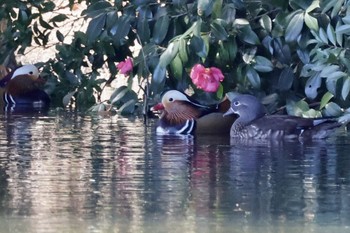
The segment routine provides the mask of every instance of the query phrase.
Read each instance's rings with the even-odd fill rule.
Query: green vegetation
[[[107,104],[113,104],[123,114],[133,113],[137,106],[146,106],[137,109],[145,109],[167,89],[193,89],[194,95],[204,103],[208,103],[216,101],[229,91],[251,93],[261,98],[272,112],[284,105],[289,114],[309,116],[337,116],[347,111],[350,106],[350,0],[293,0],[287,1],[269,0],[255,1],[233,0],[180,0],[158,1],[152,0],[110,1],[78,0],[87,5],[81,16],[90,21],[86,31],[75,31],[72,43],[66,43],[65,38],[58,25],[71,19],[68,15],[56,13],[48,21],[41,16],[45,13],[58,9],[53,2],[41,0],[5,0],[0,10],[0,19],[6,20],[7,26],[1,33],[0,63],[4,63],[11,52],[24,53],[28,47],[34,43],[45,47],[49,42],[49,33],[55,33],[58,40],[56,57],[41,65],[48,80],[50,91],[56,104],[69,101],[79,108],[85,108],[94,105],[93,110],[106,109]],[[217,67],[222,71],[225,77],[216,93],[206,93],[193,85],[189,75],[192,67],[199,62],[206,67]],[[129,86],[118,88],[111,98],[110,103],[99,103],[98,98],[103,90],[103,86],[115,78],[119,71],[115,65],[131,56],[133,63],[133,69],[129,76]],[[144,101],[138,101],[136,91],[131,89],[132,82],[137,82],[144,93]],[[110,78],[100,79],[100,69],[105,66],[109,68]],[[130,49],[136,44],[140,44],[140,50],[136,54]],[[72,9],[75,1],[69,0],[68,6]],[[346,114],[344,120],[350,119]]]

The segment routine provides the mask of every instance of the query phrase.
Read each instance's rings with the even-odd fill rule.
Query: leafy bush
[[[195,97],[204,103],[214,102],[230,91],[247,92],[261,97],[271,111],[285,105],[288,113],[296,115],[313,116],[325,115],[334,116],[348,111],[350,86],[350,53],[349,49],[350,37],[350,0],[301,0],[279,1],[274,0],[256,1],[232,0],[183,0],[161,1],[149,0],[113,1],[92,1],[83,1],[88,7],[81,13],[89,23],[86,31],[76,31],[72,43],[67,44],[62,33],[57,30],[56,37],[61,42],[56,45],[57,56],[43,65],[44,71],[50,81],[53,95],[57,103],[65,98],[67,104],[72,96],[77,107],[86,107],[98,103],[93,109],[106,109],[107,104],[114,104],[117,109],[127,109],[124,113],[129,114],[135,110],[134,106],[138,102],[136,93],[131,87],[132,81],[137,81],[146,96],[142,102],[144,112],[150,104],[166,89],[192,90]],[[41,13],[54,10],[54,3],[47,1],[29,1],[16,5],[17,1],[5,0],[5,8],[0,10],[0,18],[7,19],[7,31],[3,32],[1,38],[7,38],[1,48],[2,58],[5,52],[16,50],[22,54],[34,39],[35,44],[45,45],[52,29],[57,27],[57,22],[68,20],[66,16],[58,14],[47,22],[41,17]],[[199,62],[206,67],[217,67],[224,73],[225,78],[216,93],[210,94],[196,88],[189,76],[192,67]],[[133,58],[133,70],[129,77],[129,86],[117,88],[109,103],[100,103],[93,96],[100,96],[104,85],[116,77],[118,73],[116,63],[123,61],[128,57]],[[107,65],[110,75],[107,79],[100,79],[100,69]],[[131,48],[137,46],[141,48],[135,53]],[[10,41],[11,36],[16,36],[16,41]],[[316,108],[310,110],[309,106],[316,104]],[[71,8],[74,1],[70,0]]]

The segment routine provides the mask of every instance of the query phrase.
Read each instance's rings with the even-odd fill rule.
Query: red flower
[[[131,58],[127,58],[125,61],[121,62],[120,61],[118,65],[117,63],[117,68],[118,68],[121,74],[127,75],[132,71],[133,67],[133,62]]]
[[[207,92],[215,92],[219,89],[220,82],[222,82],[224,78],[224,76],[221,71],[221,70],[215,67],[207,68],[200,64],[197,64],[192,68],[190,76],[192,80],[192,81],[197,87],[198,88],[203,90]]]

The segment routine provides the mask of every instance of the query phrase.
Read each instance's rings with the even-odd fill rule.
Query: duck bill
[[[227,112],[223,114],[223,117],[230,116],[228,115],[236,114],[234,110],[231,108],[229,108]]]
[[[159,103],[157,104],[151,108],[151,111],[156,112],[154,111],[159,111],[164,110],[164,105],[161,103]]]

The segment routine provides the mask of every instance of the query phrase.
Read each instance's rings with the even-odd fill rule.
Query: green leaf
[[[42,17],[39,17],[39,21],[40,25],[46,29],[52,30],[54,28],[52,26],[45,21],[44,20]]]
[[[318,118],[322,117],[322,114],[318,111],[317,111],[314,109],[309,109],[308,111],[304,112],[303,111],[302,117],[307,118]]]
[[[102,32],[103,29],[105,25],[106,18],[106,14],[102,14],[102,15],[92,19],[89,24],[86,32],[87,36],[89,42],[92,42],[96,40]]]
[[[204,58],[206,57],[208,52],[203,39],[202,37],[193,36],[191,39],[190,44],[190,46],[198,56]]]
[[[310,6],[311,4],[311,10],[313,6],[312,5],[312,0],[290,0],[288,1],[290,6],[291,6],[293,10],[304,9],[302,10],[307,10]]]
[[[183,67],[181,59],[179,55],[178,55],[171,61],[170,66],[170,67],[172,71],[173,76],[178,79],[181,79],[183,74]]]
[[[338,1],[339,0],[329,0],[327,1],[321,1],[321,3],[326,3],[326,5],[321,5],[322,13],[324,14],[334,6]]]
[[[140,18],[138,20],[137,27],[137,31],[143,45],[149,42],[150,38],[150,28],[147,20]]]
[[[219,87],[216,93],[216,97],[219,99],[222,99],[223,97],[224,91],[223,86],[220,82],[219,84]]]
[[[314,0],[310,6],[306,9],[306,12],[307,14],[311,12],[315,9],[320,7],[320,0]]]
[[[136,105],[136,101],[135,99],[131,99],[129,100],[122,104],[122,105],[118,110],[118,112],[122,115],[129,115],[133,113],[134,113]]]
[[[223,5],[223,0],[215,0],[214,2],[212,14],[212,18],[214,19],[221,18]]]
[[[262,56],[256,56],[255,58],[255,62],[256,62],[253,66],[254,69],[260,72],[269,72],[273,70],[273,66],[272,62],[268,59]]]
[[[110,32],[113,38],[113,41],[117,43],[117,45],[121,44],[122,40],[124,40],[124,38],[126,38],[129,32],[131,27],[129,18],[125,16],[122,16],[117,20],[115,24],[110,30]]]
[[[226,45],[229,55],[229,56],[232,62],[236,57],[237,51],[237,45],[236,40],[231,40],[227,42],[224,42],[225,46]]]
[[[41,11],[39,7],[39,12],[42,13],[55,11],[54,10],[56,6],[55,3],[52,1],[46,1],[48,2],[44,2],[42,3],[43,9],[42,7]],[[37,1],[40,2],[42,1]]]
[[[304,16],[303,12],[298,11],[291,19],[286,29],[285,34],[285,38],[287,42],[290,42],[295,41],[300,34],[303,26],[304,20]]]
[[[328,92],[324,94],[321,100],[319,110],[323,109],[334,96],[332,93]]]
[[[346,73],[345,73],[341,71],[337,71],[330,73],[327,77],[327,79],[338,79],[343,77],[346,76]]]
[[[298,102],[288,100],[287,103],[286,108],[288,115],[299,116],[303,116],[303,113],[309,110],[309,107],[307,103],[303,100],[298,101]]]
[[[110,3],[106,1],[97,1],[89,6],[86,11],[81,14],[85,14],[89,17],[94,18],[102,14],[106,13],[108,10],[108,8],[112,7],[111,3]]]
[[[268,15],[264,14],[259,20],[259,22],[262,28],[266,30],[267,32],[271,32],[272,28],[272,21],[270,17]]]
[[[318,93],[317,92],[318,89],[321,85],[321,77],[319,72],[317,72],[307,80],[305,87],[305,93],[308,98],[312,99],[316,98]]]
[[[212,13],[214,1],[210,0],[198,0],[197,7],[197,12],[199,16],[207,16]]]
[[[187,44],[187,40],[183,39],[179,39],[179,55],[181,59],[184,64],[188,62]]]
[[[159,93],[163,90],[165,82],[166,76],[166,68],[158,64],[154,70],[153,73],[151,85],[151,90],[155,93]]]
[[[252,47],[254,48],[246,49],[243,51],[241,52],[243,53],[242,56],[243,61],[247,64],[251,64],[253,60],[255,57],[257,50],[257,48],[256,47]]]
[[[128,88],[126,86],[122,86],[118,88],[112,93],[112,94],[110,98],[110,103],[119,107],[118,105],[120,105],[121,99],[125,97],[124,96],[128,93]]]
[[[330,42],[334,45],[336,45],[336,35],[334,29],[331,24],[328,24],[327,29],[327,35]]]
[[[118,108],[120,108],[126,103],[131,100],[137,101],[137,95],[134,91],[130,89],[126,86],[120,86],[113,92],[110,98],[110,103]]]
[[[339,116],[343,112],[339,105],[333,102],[329,102],[331,103],[326,104],[325,108],[323,110],[323,112],[322,110],[324,116],[332,117],[335,116]]]
[[[189,34],[193,33],[193,36],[199,37],[201,36],[201,32],[202,22],[201,18],[199,19],[195,22],[193,24],[184,34],[184,37],[187,33],[191,33]]]
[[[282,91],[284,91],[289,90],[292,86],[294,79],[294,74],[292,68],[289,67],[285,67],[282,71],[279,77],[278,84],[278,89]]]
[[[346,77],[342,87],[342,91],[341,93],[343,100],[346,100],[347,96],[348,97],[350,89],[350,77],[348,77],[350,76]]]
[[[344,2],[344,0],[339,0],[337,1],[336,2],[336,3],[333,7],[333,9],[331,13],[331,18],[335,18],[334,17],[339,15],[341,8]]]
[[[221,60],[220,61],[220,62],[225,63],[230,61],[230,58],[229,51],[225,45],[225,42],[224,44],[221,40],[221,42],[219,42],[218,52],[217,59]]]
[[[347,109],[346,110],[342,116],[338,118],[338,122],[339,122],[345,125],[346,123],[347,125],[350,121],[350,115],[349,108]]]
[[[209,26],[211,26],[211,30],[213,34],[216,38],[218,40],[226,40],[228,36],[228,35],[224,27],[220,21],[216,20],[214,21],[213,21],[211,25]]]
[[[346,24],[350,24],[350,14],[342,18],[343,23]]]
[[[311,30],[318,31],[319,29],[318,23],[317,19],[311,16],[307,13],[305,13],[305,23]]]
[[[304,64],[308,64],[310,61],[310,57],[308,51],[299,49],[297,49],[297,52],[298,56],[303,63]]]
[[[64,36],[58,29],[56,32],[56,36],[58,40],[58,41],[63,42],[64,40]]]
[[[350,32],[350,25],[346,24],[347,25],[342,25],[337,27],[336,29],[336,33],[339,34],[349,34]]]
[[[343,46],[343,33],[339,33],[337,32],[339,27],[340,27],[342,26],[340,21],[338,21],[336,25],[336,37],[337,43],[341,46]]]
[[[251,66],[247,66],[247,69],[246,74],[248,78],[248,79],[254,88],[259,89],[261,84],[260,76],[259,75]]]
[[[165,68],[174,58],[177,55],[179,47],[179,43],[178,41],[174,41],[169,44],[167,48],[162,54],[160,57],[159,65]]]
[[[169,26],[170,20],[168,15],[164,15],[158,19],[155,24],[153,32],[153,39],[156,44],[160,44],[163,41],[167,34]]]
[[[328,91],[334,95],[336,95],[337,83],[337,82],[340,77],[336,77],[330,78],[328,77],[326,80],[326,86]]]
[[[260,44],[260,41],[258,37],[254,31],[253,31],[249,25],[248,26],[244,26],[240,29],[241,31],[238,35],[241,40],[249,44],[255,45]]]
[[[67,19],[68,19],[67,15],[63,14],[58,14],[60,15],[57,15],[50,19],[50,22],[62,22],[66,20]]]
[[[237,18],[234,20],[234,24],[241,26],[248,26],[250,25],[248,20],[244,18]]]
[[[326,77],[326,78],[333,74],[339,70],[339,66],[337,65],[327,65],[329,66],[322,67],[320,75],[322,77]]]

